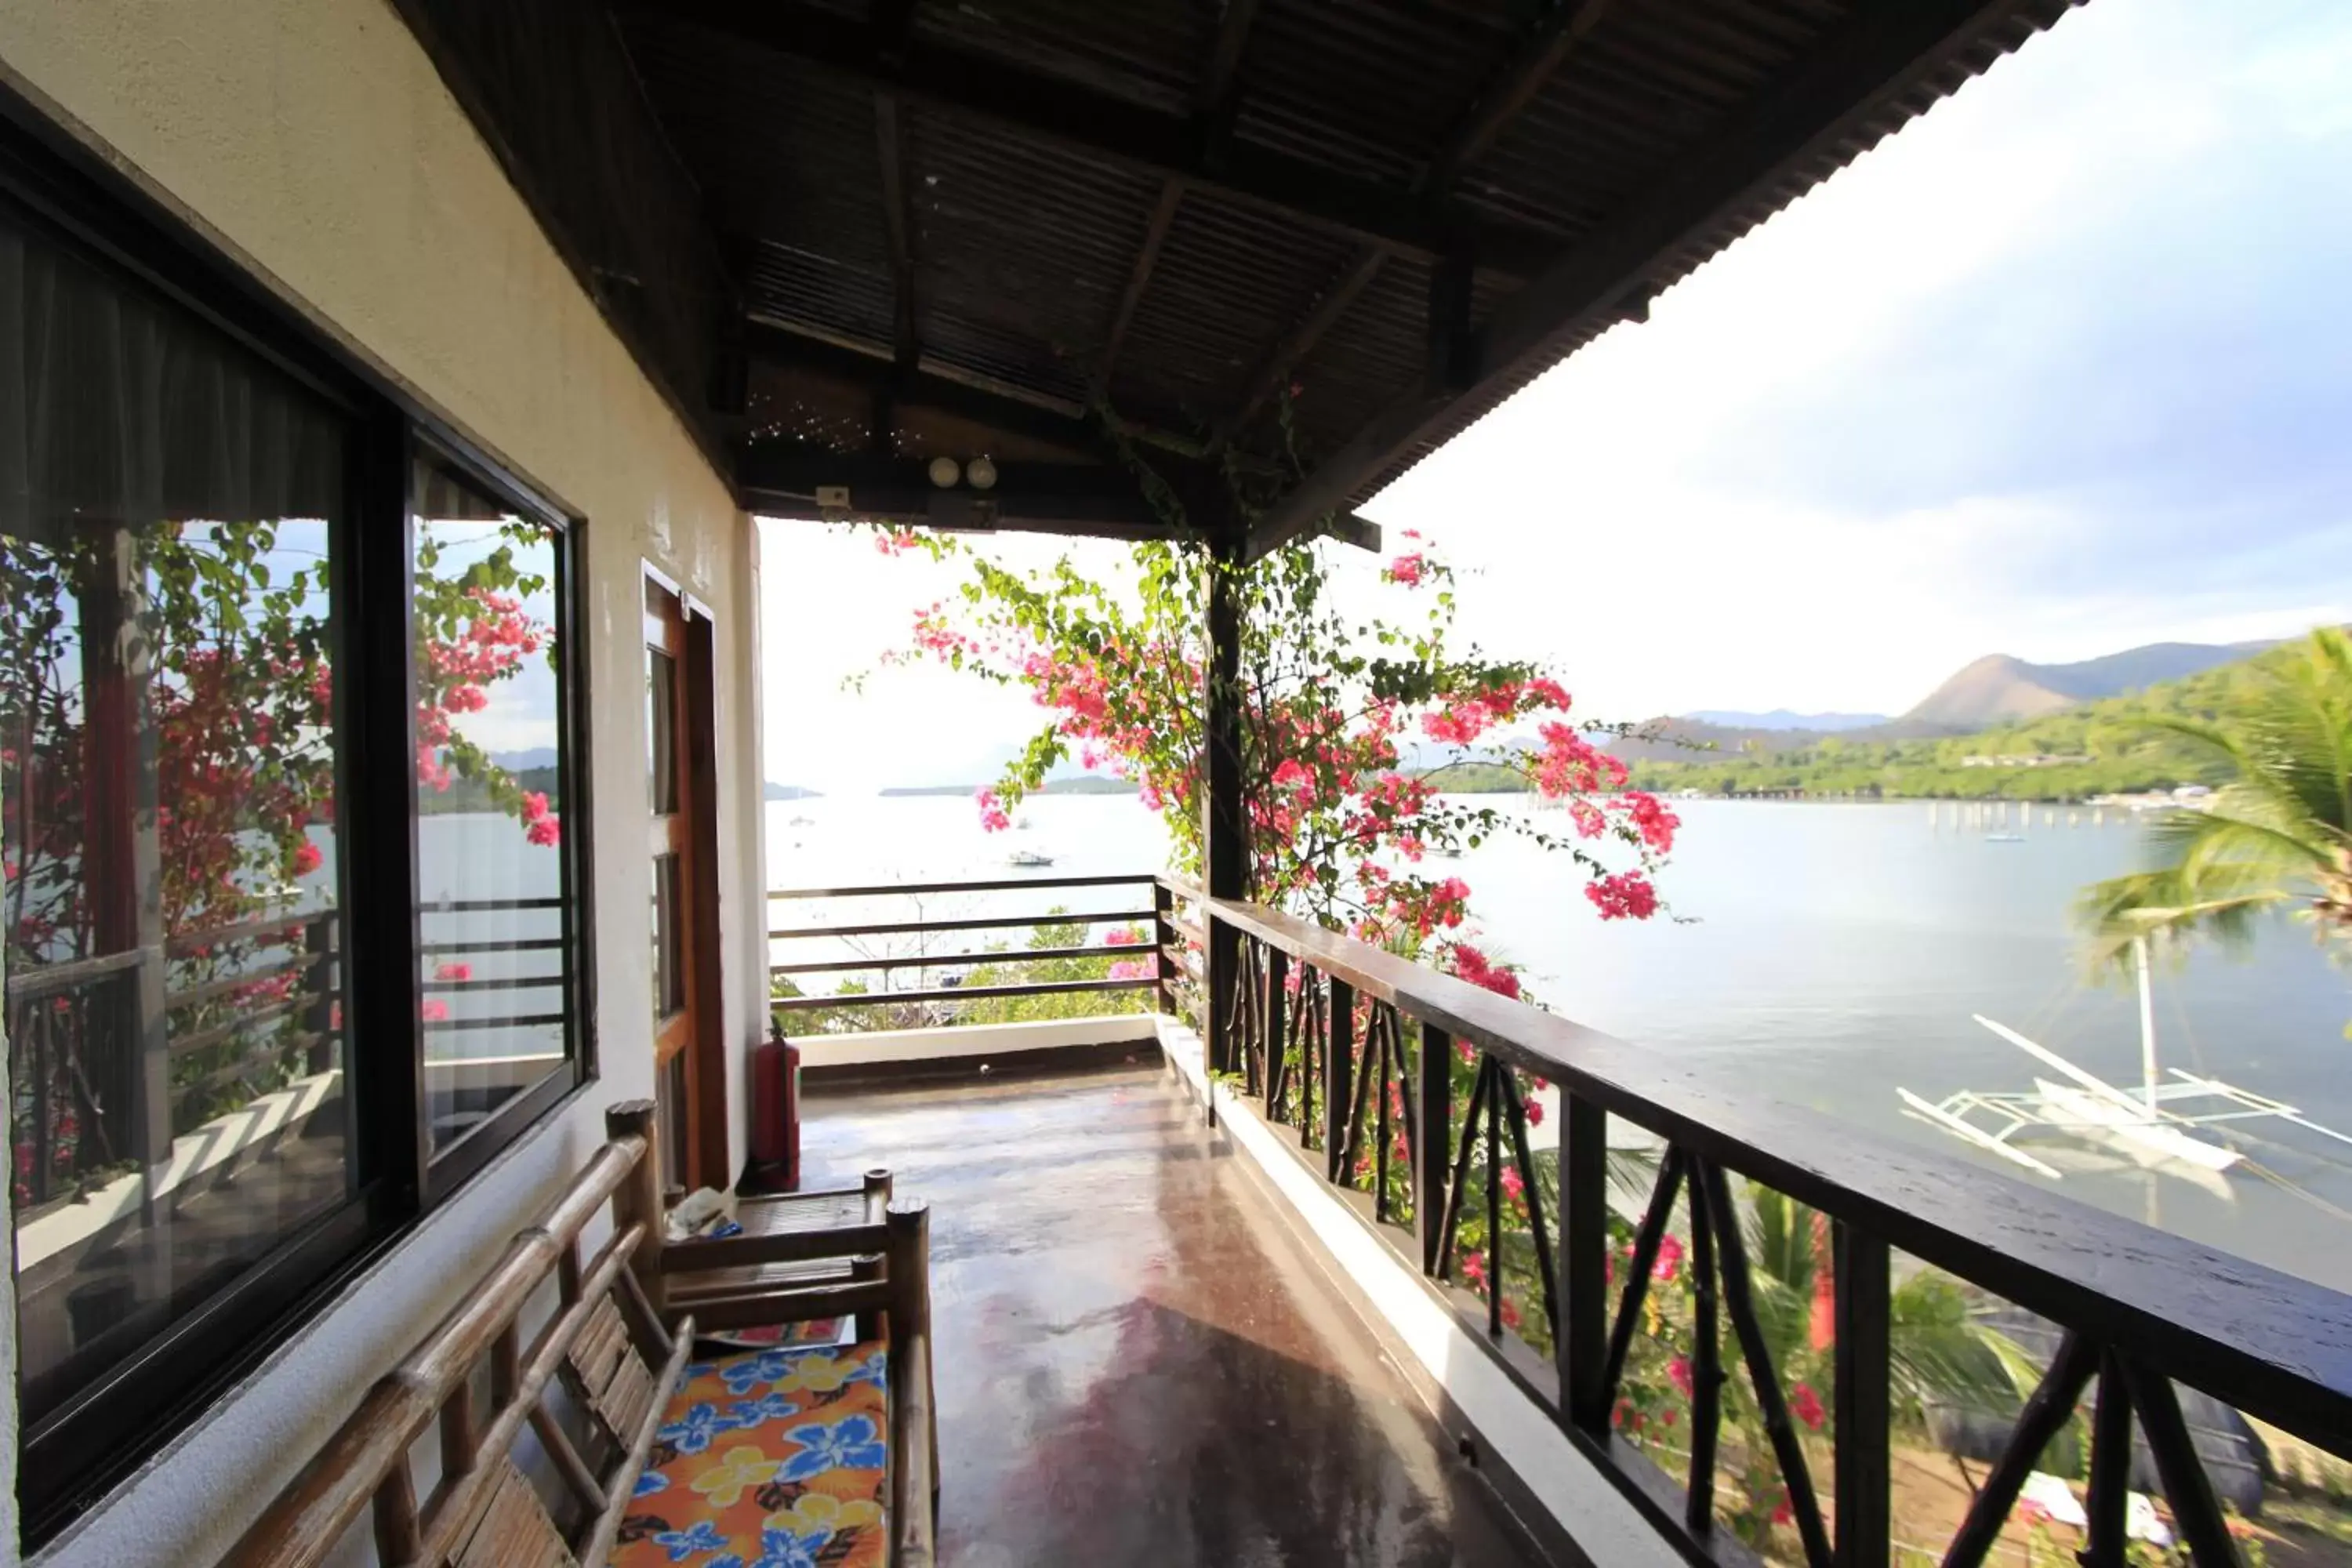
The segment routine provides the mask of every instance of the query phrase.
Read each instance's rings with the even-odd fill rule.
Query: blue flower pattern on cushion
[[[715,1367],[731,1393],[739,1396],[748,1395],[755,1387],[772,1384],[786,1373],[800,1352],[787,1350],[771,1350],[754,1355],[734,1358]]]
[[[734,1429],[748,1429],[770,1421],[796,1417],[804,1412],[790,1394],[772,1393],[755,1400],[730,1403],[724,1421]]]
[[[652,1538],[656,1543],[667,1549],[670,1563],[684,1563],[698,1554],[720,1550],[728,1545],[727,1540],[719,1534],[714,1525],[709,1521],[698,1521],[689,1530],[658,1532]]]
[[[699,1454],[706,1450],[715,1436],[734,1429],[737,1424],[720,1414],[714,1405],[698,1403],[690,1406],[680,1420],[664,1425],[656,1433],[657,1439],[675,1447],[680,1454]]]
[[[750,1568],[821,1568],[817,1553],[832,1537],[832,1530],[820,1530],[807,1536],[798,1535],[785,1530],[765,1528],[762,1531],[762,1554]]]
[[[860,1414],[828,1424],[814,1424],[793,1428],[782,1434],[786,1439],[801,1446],[802,1451],[787,1458],[777,1473],[778,1480],[804,1481],[834,1469],[882,1469],[887,1467],[887,1454],[875,1420]]]
[[[658,1470],[649,1468],[642,1471],[636,1480],[632,1494],[633,1498],[640,1498],[667,1490],[670,1484],[668,1479]]]

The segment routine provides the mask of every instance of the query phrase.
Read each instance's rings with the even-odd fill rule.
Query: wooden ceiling
[[[575,269],[753,510],[809,514],[820,486],[848,485],[857,510],[970,521],[1115,534],[1165,531],[1134,471],[1138,458],[1253,552],[1332,525],[1463,427],[1861,153],[2056,19],[2072,0],[395,0]],[[1000,466],[993,492],[940,498],[924,475],[929,458],[984,455]]]

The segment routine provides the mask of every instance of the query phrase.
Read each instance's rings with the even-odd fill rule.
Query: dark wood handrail
[[[903,935],[1071,924],[1091,925],[1121,922],[1146,922],[1157,917],[1153,909],[1074,913],[1068,912],[1021,916],[839,925],[824,927],[772,929],[767,934],[771,940],[835,938],[854,936]]]
[[[972,964],[1026,963],[1055,960],[1093,958],[1130,958],[1150,952],[1147,945],[1131,943],[1087,945],[1042,949],[971,950],[906,955],[777,963],[770,965],[771,974],[796,974],[950,967]]]
[[[2085,1328],[2157,1369],[2264,1420],[2330,1447],[2352,1434],[2352,1297],[1953,1158],[1896,1144],[1813,1110],[1773,1100],[1717,1071],[1653,1052],[1274,910],[1227,900],[1203,900],[1207,915],[1399,1011],[1557,1085],[1563,1090],[2068,1328]]]
[[[990,999],[1070,993],[1087,994],[1154,988],[1160,984],[1155,976],[1146,978],[1068,980],[970,987],[954,987],[915,991],[864,993],[773,999],[768,1004],[773,1012],[799,1012],[915,1004],[972,1002]]]

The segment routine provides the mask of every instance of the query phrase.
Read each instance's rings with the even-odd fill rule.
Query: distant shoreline
[[[1097,778],[1050,782],[1029,794],[1033,796],[1135,795],[1139,793],[1139,786],[1132,781]],[[971,796],[985,785],[894,786],[885,788],[877,793],[885,798]]]

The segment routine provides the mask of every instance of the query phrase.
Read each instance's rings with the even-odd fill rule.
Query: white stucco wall
[[[588,521],[586,614],[594,761],[595,900],[605,918],[596,953],[602,1079],[568,1113],[510,1153],[136,1479],[43,1554],[40,1561],[120,1568],[212,1563],[357,1401],[600,1140],[604,1105],[652,1093],[650,961],[645,931],[646,793],[639,563],[647,558],[711,606],[717,616],[721,910],[735,1161],[744,1152],[740,1052],[765,1027],[752,528],[551,247],[404,26],[383,0],[0,0],[0,69],[333,331]],[[0,1547],[0,1565],[16,1562],[12,1501]],[[14,1468],[13,1375],[8,1444],[0,1472]]]

